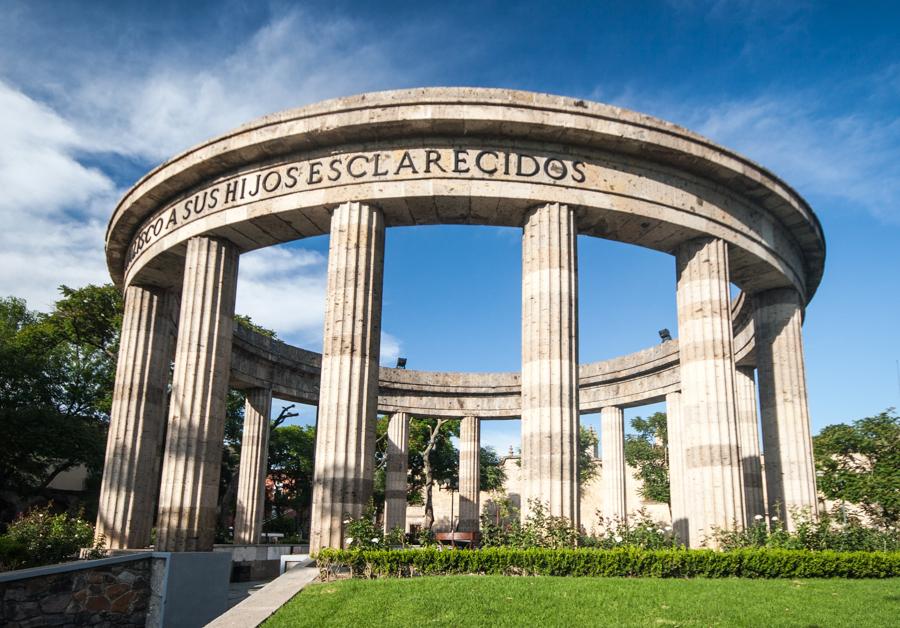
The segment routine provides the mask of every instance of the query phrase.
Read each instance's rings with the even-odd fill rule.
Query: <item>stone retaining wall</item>
[[[90,561],[94,566],[89,567],[82,562],[33,569],[0,575],[0,625],[15,628],[46,626],[144,626],[151,593],[151,557],[145,554],[140,557],[116,558]]]

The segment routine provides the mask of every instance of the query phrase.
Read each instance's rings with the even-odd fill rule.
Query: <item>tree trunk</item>
[[[227,530],[229,526],[229,520],[233,514],[236,507],[236,496],[238,485],[240,470],[240,461],[235,466],[232,474],[225,489],[220,496],[220,500],[218,506],[218,525],[221,530]]]
[[[423,453],[423,463],[425,475],[425,516],[423,524],[425,530],[431,530],[435,520],[434,515],[432,493],[433,493],[434,477],[430,457],[439,436],[442,425],[448,421],[448,419],[437,419],[434,427],[430,432],[428,442]]]

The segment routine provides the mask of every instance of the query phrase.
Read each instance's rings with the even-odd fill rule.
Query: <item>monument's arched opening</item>
[[[550,513],[580,523],[576,459],[578,416],[599,411],[611,434],[603,449],[621,453],[625,409],[665,401],[668,421],[673,516],[683,539],[696,547],[713,527],[739,526],[764,509],[754,399],[759,395],[768,508],[817,510],[801,333],[802,314],[823,276],[825,245],[821,227],[810,207],[786,183],[756,164],[680,127],[644,115],[583,100],[506,90],[433,88],[371,94],[332,101],[268,116],[177,156],[144,177],[125,195],[111,218],[106,241],[110,274],[125,293],[125,313],[98,527],[114,547],[144,547],[149,540],[153,498],[159,492],[157,547],[166,551],[209,550],[213,539],[224,397],[230,385],[248,390],[248,414],[266,415],[272,396],[318,405],[311,549],[343,545],[345,515],[359,515],[372,492],[374,416],[391,413],[394,443],[402,449],[409,415],[462,418],[461,475],[468,472],[467,492],[477,491],[477,448],[480,419],[522,417],[522,503],[533,497],[546,503]],[[379,367],[386,228],[435,224],[506,226],[521,229],[521,370],[512,372],[441,372]],[[579,235],[618,241],[671,254],[678,329],[672,339],[611,359],[585,362],[578,357]],[[239,257],[250,250],[330,233],[322,353],[301,349],[233,327]],[[161,464],[161,486],[134,471]],[[617,504],[624,502],[624,472],[609,490]],[[165,393],[172,357],[175,363],[170,400]],[[730,283],[742,291],[733,299]]]

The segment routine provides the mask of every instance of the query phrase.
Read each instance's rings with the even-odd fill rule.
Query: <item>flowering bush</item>
[[[381,549],[385,547],[383,531],[376,524],[375,508],[370,504],[359,518],[354,518],[347,514],[344,520],[344,530],[346,546],[351,549]]]
[[[618,518],[608,519],[598,512],[598,531],[594,534],[583,538],[583,546],[611,549],[622,547],[638,547],[644,549],[665,549],[677,547],[679,544],[670,525],[653,521],[645,509],[641,509],[632,520]]]
[[[532,548],[554,548],[577,547],[580,542],[581,533],[567,518],[549,515],[544,504],[538,500],[529,500],[529,513],[521,524],[518,517],[508,518],[498,523],[487,516],[481,516],[481,547],[513,547],[525,549]]]
[[[838,516],[825,512],[816,519],[812,518],[808,512],[796,512],[794,516],[795,528],[793,532],[788,531],[782,520],[776,515],[771,517],[771,525],[767,525],[763,517],[758,515],[752,525],[743,530],[716,530],[712,536],[718,547],[724,550],[754,547],[761,547],[800,550],[871,551],[900,551],[900,531],[896,527],[880,528],[864,526],[857,517]]]
[[[92,548],[94,556],[100,556],[105,542],[101,537],[95,543],[93,526],[82,518],[71,516],[65,513],[53,514],[49,506],[44,508],[36,508],[15,520],[9,527],[3,538],[4,557],[0,557],[6,569],[17,569],[57,563],[78,558],[79,551],[83,548]]]

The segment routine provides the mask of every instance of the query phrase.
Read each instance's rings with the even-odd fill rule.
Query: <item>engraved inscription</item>
[[[440,177],[521,179],[573,185],[583,184],[586,180],[584,162],[553,156],[539,155],[496,148],[417,148],[405,150],[357,152],[304,160],[292,161],[256,171],[242,173],[216,182],[170,204],[146,221],[139,229],[129,249],[126,262],[127,267],[152,243],[192,221],[210,213],[257,201],[302,191],[370,181]]]

